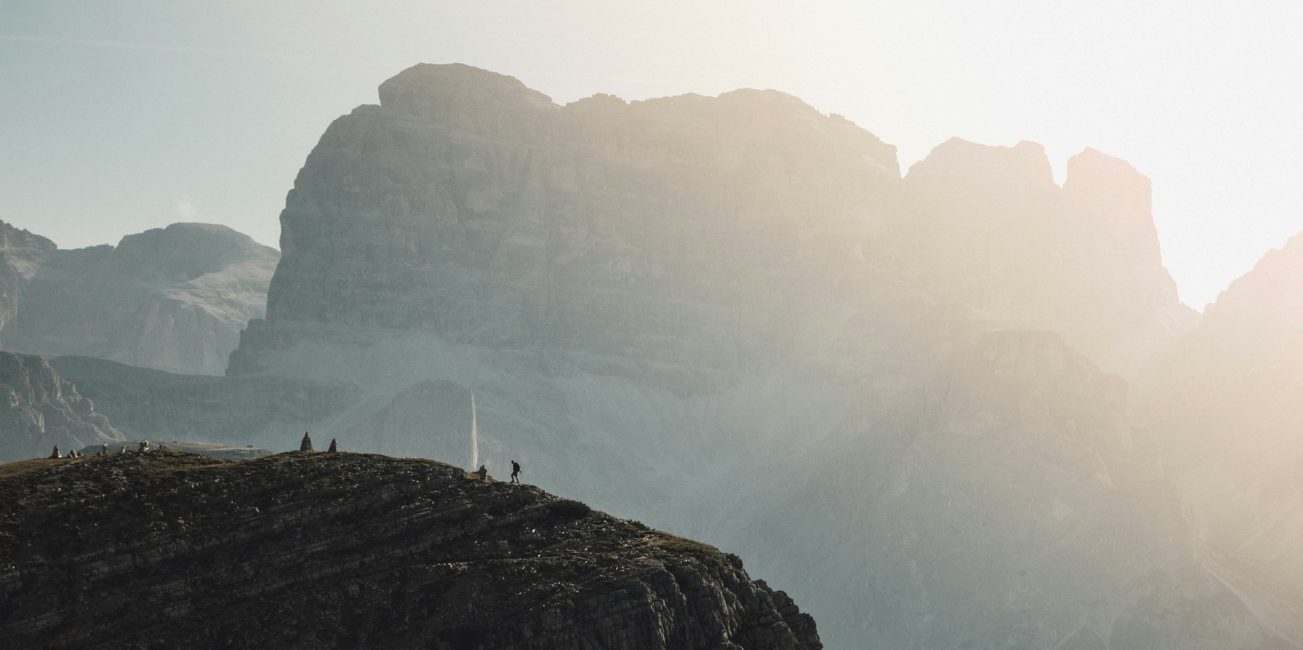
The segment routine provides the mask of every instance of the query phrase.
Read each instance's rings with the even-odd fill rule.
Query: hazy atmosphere
[[[15,647],[897,650],[1303,650],[1303,188],[1299,176],[1303,11],[1297,3],[1206,7],[1126,3],[794,2],[508,2],[0,3],[0,119],[7,135],[0,150],[0,640]]]
[[[1303,138],[1292,112],[1303,100],[1296,72],[1303,67],[1303,6],[1293,2],[1214,3],[1058,2],[753,2],[740,0],[654,3],[453,1],[441,2],[31,2],[0,0],[0,119],[6,127],[6,153],[0,160],[0,198],[5,220],[46,234],[65,248],[115,242],[124,234],[181,220],[225,223],[275,247],[279,234],[276,215],[303,156],[333,117],[374,99],[375,81],[415,62],[462,62],[512,75],[563,104],[601,91],[632,100],[694,92],[709,95],[741,87],[782,89],[826,112],[840,113],[899,148],[903,168],[951,136],[1006,146],[1026,139],[1044,144],[1061,183],[1065,159],[1088,146],[1125,159],[1154,181],[1154,212],[1166,263],[1178,283],[1183,301],[1200,310],[1269,248],[1278,247],[1303,224],[1303,193],[1295,163]]]

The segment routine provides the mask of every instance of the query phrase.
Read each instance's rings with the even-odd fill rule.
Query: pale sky
[[[415,62],[461,62],[509,74],[563,103],[603,91],[634,99],[694,92],[710,95],[740,87],[776,88],[797,95],[823,112],[839,112],[898,148],[905,168],[952,135],[992,145],[1031,140],[1045,144],[1061,182],[1065,160],[1088,145],[1129,161],[1153,180],[1155,214],[1166,261],[1187,303],[1199,309],[1266,252],[1303,228],[1303,38],[1303,2],[1211,3],[1092,0],[1088,2],[936,0],[865,1],[657,0],[478,0],[344,3],[324,0],[233,2],[0,0],[0,218],[52,238],[64,248],[116,241],[125,234],[182,220],[225,223],[273,246],[279,238],[278,214],[296,172],[328,123],[360,103],[375,103],[377,84]]]

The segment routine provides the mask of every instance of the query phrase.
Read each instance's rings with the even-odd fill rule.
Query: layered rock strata
[[[0,468],[0,633],[19,646],[166,647],[612,648],[621,649],[689,648],[814,649],[822,647],[813,622],[782,593],[750,579],[735,556],[606,515],[530,487],[472,480],[461,470],[428,461],[404,461],[370,455],[291,453],[236,464],[172,451],[59,461],[29,461]]]

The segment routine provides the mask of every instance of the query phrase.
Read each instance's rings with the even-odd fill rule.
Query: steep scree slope
[[[49,454],[53,446],[58,445],[63,452],[88,445],[122,440],[124,436],[101,414],[97,413],[91,400],[85,398],[42,357],[0,352],[0,460],[43,457]]]

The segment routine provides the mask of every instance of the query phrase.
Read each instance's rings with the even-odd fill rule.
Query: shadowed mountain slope
[[[748,578],[738,559],[707,546],[647,529],[529,487],[468,479],[463,471],[439,463],[354,454],[285,454],[235,463],[174,452],[0,464],[0,633],[19,646],[319,648],[326,647],[564,649],[747,648],[753,650],[820,649],[814,623],[784,595]]]

